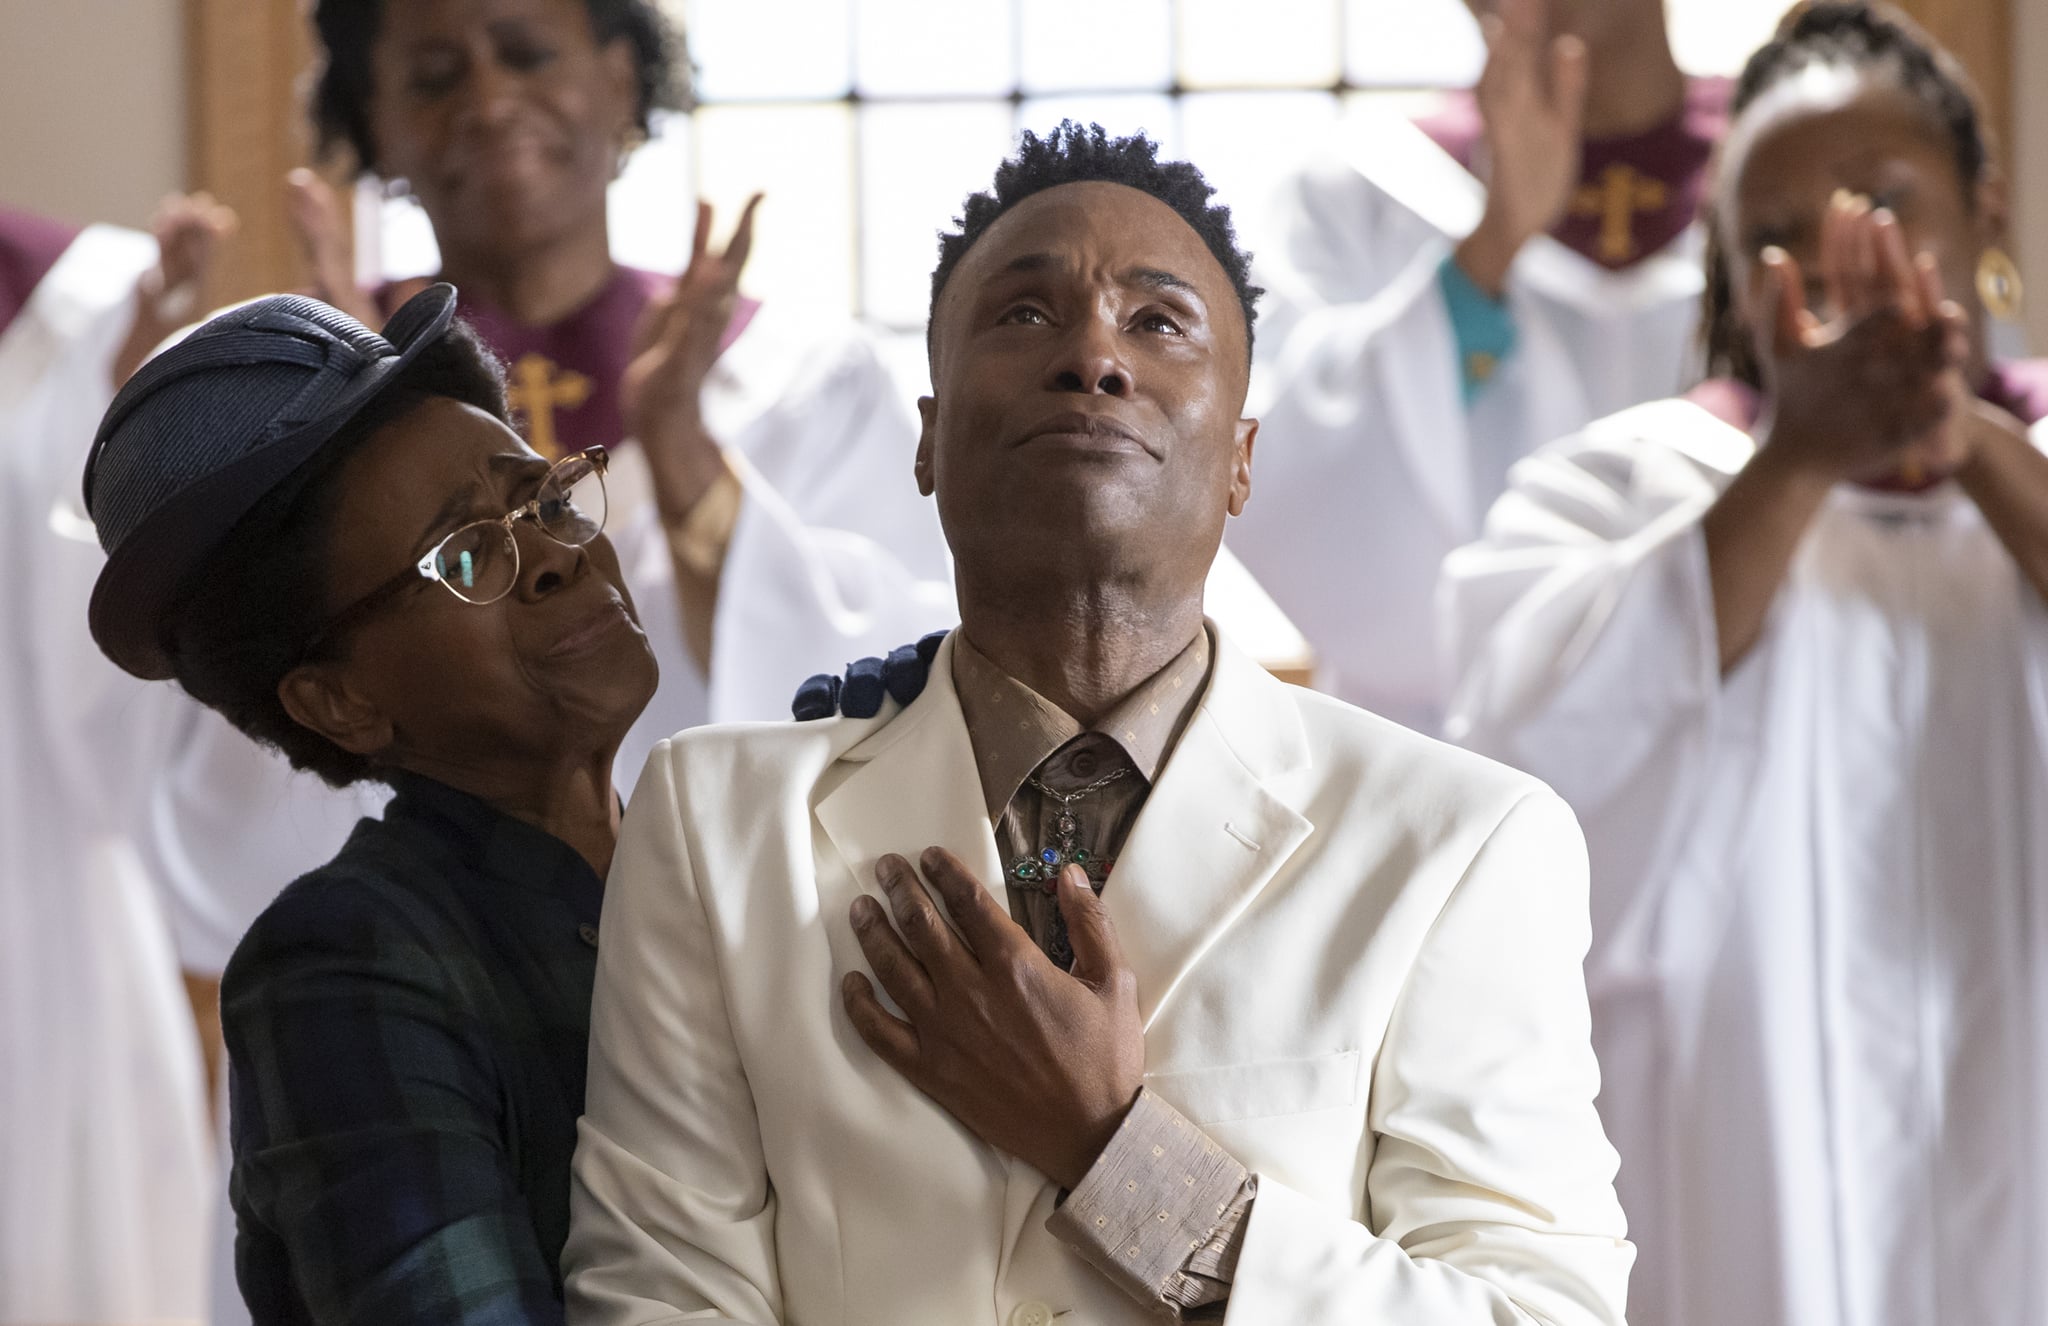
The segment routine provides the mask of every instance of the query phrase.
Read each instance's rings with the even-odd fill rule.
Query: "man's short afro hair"
[[[1095,181],[1123,184],[1155,197],[1173,209],[1198,234],[1229,277],[1240,300],[1250,352],[1260,288],[1250,283],[1251,256],[1239,247],[1229,208],[1209,202],[1215,191],[1192,163],[1158,161],[1158,145],[1142,133],[1112,138],[1101,125],[1065,120],[1044,138],[1027,129],[1016,152],[997,168],[991,190],[968,196],[954,231],[939,235],[939,260],[932,277],[931,310],[934,314],[941,294],[959,262],[995,221],[1027,197],[1061,185]]]

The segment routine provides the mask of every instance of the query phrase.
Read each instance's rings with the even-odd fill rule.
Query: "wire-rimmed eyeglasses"
[[[493,603],[511,593],[518,582],[521,560],[514,526],[528,520],[544,535],[563,546],[582,547],[593,541],[602,530],[608,513],[605,481],[609,453],[601,445],[564,457],[547,470],[532,498],[502,516],[470,522],[449,533],[413,565],[331,616],[306,644],[301,656],[311,655],[323,643],[384,605],[398,594],[423,582],[439,583],[458,598],[475,606]]]

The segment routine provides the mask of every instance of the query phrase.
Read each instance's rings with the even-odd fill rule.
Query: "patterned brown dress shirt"
[[[1011,916],[1056,963],[1068,968],[1074,959],[1050,884],[1047,849],[1062,859],[1077,848],[1098,894],[1114,883],[1115,861],[1158,776],[1192,718],[1208,678],[1214,646],[1205,628],[1184,650],[1089,728],[1002,670],[958,631],[953,656],[953,674],[1007,881]],[[1173,1319],[1217,1317],[1228,1294],[1256,1184],[1245,1168],[1165,1101],[1145,1089],[1094,1166],[1049,1220],[1048,1229],[1133,1296]]]

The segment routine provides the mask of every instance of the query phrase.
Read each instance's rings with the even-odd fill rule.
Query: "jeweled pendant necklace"
[[[1080,865],[1097,885],[1113,864],[1113,859],[1098,857],[1078,845],[1081,824],[1074,810],[1075,803],[1124,777],[1132,770],[1127,766],[1115,770],[1087,785],[1070,792],[1060,792],[1034,776],[1027,779],[1028,784],[1060,805],[1053,822],[1053,841],[1039,850],[1036,855],[1017,861],[1012,868],[1012,878],[1018,882],[1037,885],[1046,892],[1053,892],[1060,868],[1068,864]]]

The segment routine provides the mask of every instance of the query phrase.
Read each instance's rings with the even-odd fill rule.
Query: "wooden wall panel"
[[[2035,353],[2048,353],[2048,78],[2017,78],[2014,93],[2014,128],[2011,151],[2016,200],[2016,256],[2024,272],[2033,275],[2035,285],[2027,301],[2029,329]],[[2017,0],[2014,70],[2048,71],[2048,5],[2038,0]]]
[[[1967,65],[1988,106],[2001,153],[2009,159],[2014,141],[2015,111],[2014,91],[2018,64],[2015,58],[2016,27],[2015,8],[2022,0],[1899,0],[1899,4]]]
[[[209,192],[236,210],[242,228],[224,253],[210,295],[212,305],[302,285],[304,278],[299,249],[286,217],[283,177],[290,169],[311,162],[311,144],[302,101],[306,77],[314,65],[316,46],[307,17],[298,0],[186,0],[189,82],[190,188]]]
[[[2008,247],[2032,281],[2022,314],[2032,353],[2048,352],[2048,98],[2041,93],[2038,79],[2022,80],[2022,70],[2039,69],[2040,49],[2029,59],[2027,46],[2048,47],[2048,0],[1899,0],[1903,7],[1967,65],[1986,102],[2001,161],[2013,186],[2014,228]]]

